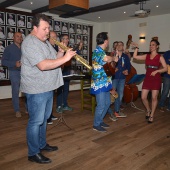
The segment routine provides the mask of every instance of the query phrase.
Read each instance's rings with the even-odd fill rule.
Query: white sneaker
[[[117,117],[112,114],[110,114],[109,118],[113,121],[117,121],[118,120]]]

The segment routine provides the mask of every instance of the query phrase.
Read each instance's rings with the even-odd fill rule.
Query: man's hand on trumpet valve
[[[66,52],[65,57],[68,62],[72,57],[76,55],[76,51],[72,51],[72,49],[68,49]]]

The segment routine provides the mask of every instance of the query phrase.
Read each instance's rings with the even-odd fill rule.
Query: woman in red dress
[[[142,89],[142,93],[141,97],[144,105],[147,111],[146,115],[146,119],[148,119],[148,123],[152,123],[153,122],[153,118],[157,105],[158,101],[157,99],[159,91],[161,87],[162,80],[161,79],[161,73],[166,72],[167,70],[167,66],[165,61],[162,55],[158,54],[159,42],[156,40],[151,40],[150,45],[150,54],[141,55],[137,55],[138,51],[138,44],[134,43],[131,44],[136,47],[134,52],[133,57],[138,60],[145,60],[146,70],[146,75],[143,84]],[[151,90],[152,94],[152,101],[151,108],[153,109],[150,109],[150,106],[147,97],[150,90]]]

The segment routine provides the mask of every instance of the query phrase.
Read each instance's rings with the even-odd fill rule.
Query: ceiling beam
[[[75,14],[73,10],[73,12],[70,12],[60,15],[60,17],[67,18],[81,15],[90,13],[102,11],[116,8],[125,6],[138,3],[143,1],[147,1],[145,0],[120,0],[122,1],[118,1],[111,3],[102,5],[90,8],[88,9],[90,10],[86,10],[79,12],[75,12]]]
[[[46,6],[32,10],[32,13],[40,13],[49,11],[49,5]]]
[[[7,7],[12,6],[19,3],[23,1],[26,1],[24,0],[7,0],[5,1],[0,3],[0,7],[2,8],[6,8]]]
[[[100,11],[107,10],[120,7],[132,4],[136,4],[142,1],[148,1],[146,0],[123,0],[119,1],[107,4],[94,7],[90,8],[88,9],[90,10],[85,10],[78,12],[70,12],[63,14],[60,15],[60,17],[67,18],[76,16],[86,14]],[[50,13],[49,6],[48,4],[47,6],[46,6],[32,10],[32,13],[40,13],[49,11]],[[57,12],[59,13],[55,12],[58,14],[62,12]],[[53,11],[52,13],[54,13]]]

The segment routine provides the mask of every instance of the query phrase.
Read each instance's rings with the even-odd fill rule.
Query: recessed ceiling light
[[[99,19],[101,18],[99,17],[98,17]]]
[[[160,6],[157,5],[156,7],[158,8]]]
[[[33,2],[31,0],[30,4],[33,5]]]
[[[122,12],[125,14],[126,14],[126,11]]]

